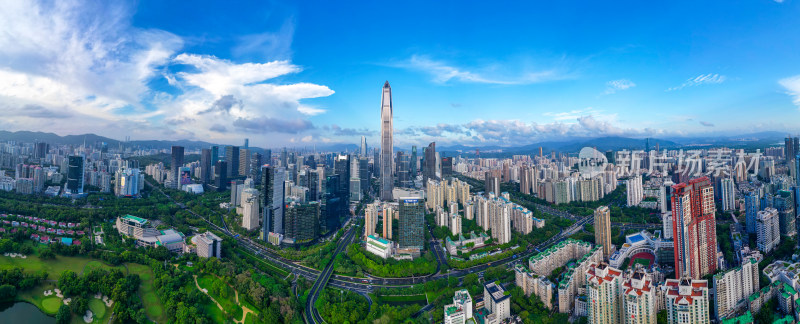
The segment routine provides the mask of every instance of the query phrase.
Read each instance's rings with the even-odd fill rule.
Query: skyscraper
[[[365,136],[361,136],[361,143],[359,155],[361,157],[366,157],[367,155],[367,147],[366,138]]]
[[[171,151],[171,158],[172,184],[173,188],[180,189],[180,169],[183,165],[184,157],[184,147],[180,146],[172,146]]]
[[[398,243],[400,248],[419,248],[420,250],[424,248],[424,241],[425,237],[424,232],[424,203],[422,199],[416,197],[412,198],[404,197],[406,198],[400,198],[399,213]]]
[[[235,177],[239,175],[240,158],[239,155],[239,147],[235,146],[226,146],[225,154],[225,160],[227,164],[227,175],[230,177]]]
[[[285,185],[284,187],[285,176],[283,169],[268,164],[261,167],[261,182],[260,186],[261,192],[260,199],[260,203],[262,214],[262,228],[264,240],[267,240],[269,232],[283,234],[283,220],[285,204],[284,205],[285,195]]]
[[[394,179],[392,159],[393,161],[393,111],[391,93],[391,88],[388,81],[386,81],[382,90],[381,117],[381,140],[380,163],[380,200],[393,200],[392,194]]]
[[[257,189],[248,188],[243,190],[241,199],[240,200],[243,208],[242,217],[242,227],[247,230],[250,231],[258,228],[259,216],[259,193]]]
[[[201,167],[201,175],[200,179],[203,184],[207,184],[210,182],[211,176],[212,157],[212,153],[211,149],[202,149],[201,152],[200,169]]]
[[[319,222],[320,206],[318,202],[314,201],[304,204],[292,203],[286,211],[285,220],[285,237],[298,243],[311,241],[317,237],[319,232]]]
[[[436,157],[435,142],[431,142],[424,151],[424,155],[423,176],[423,183],[427,183],[427,179],[437,179],[436,174]]]
[[[84,160],[83,156],[68,156],[68,165],[67,176],[66,189],[72,194],[82,194],[84,186]]]
[[[411,157],[409,165],[409,173],[412,180],[413,182],[416,178],[417,174],[417,165],[418,161],[417,154],[417,148],[416,146],[412,146]]]
[[[672,199],[672,211],[675,269],[676,277],[688,276],[695,279],[699,279],[708,274],[714,273],[717,268],[715,207],[713,187],[707,177],[700,177],[692,180],[688,183],[683,183],[673,186],[674,193]]]
[[[219,161],[219,146],[212,146],[211,149],[211,163],[212,165],[216,165],[216,162]]]
[[[453,164],[452,157],[445,157],[441,158],[441,173],[442,179],[444,179],[449,176],[452,176],[453,170]]]
[[[350,155],[339,154],[336,158],[334,162],[334,174],[339,176],[339,187],[337,195],[345,201],[349,201],[351,171]]]
[[[604,258],[607,259],[610,257],[611,249],[611,240],[610,217],[610,209],[606,206],[600,206],[595,210],[594,215],[595,244],[602,245]]]
[[[761,209],[761,198],[757,189],[745,196],[746,227],[746,233],[756,233],[756,222],[757,214]]]
[[[217,191],[224,191],[228,185],[227,166],[227,162],[223,161],[217,161],[214,168],[215,177],[214,182],[214,186]]]

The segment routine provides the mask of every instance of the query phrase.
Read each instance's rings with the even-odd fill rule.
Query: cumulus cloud
[[[578,137],[627,136],[634,137],[658,135],[667,133],[663,130],[648,128],[632,128],[620,127],[613,121],[614,115],[600,117],[591,114],[581,116],[568,120],[558,120],[548,123],[527,122],[520,120],[488,120],[478,119],[462,124],[439,124],[435,126],[430,126],[402,129],[395,132],[399,140],[412,142],[427,141],[441,141],[445,143],[455,143],[471,145],[490,145],[513,146],[524,145],[538,141],[561,140]]]
[[[307,117],[324,113],[326,108],[304,104],[305,99],[329,96],[335,92],[325,86],[307,82],[279,82],[275,78],[301,72],[303,68],[291,62],[291,42],[294,26],[290,19],[277,31],[243,36],[232,52],[236,62],[213,56],[182,52],[183,38],[162,30],[137,28],[131,24],[136,4],[127,2],[31,1],[12,0],[4,3],[0,16],[0,88],[0,108],[4,113],[3,128],[11,130],[26,130],[43,127],[62,135],[89,132],[111,135],[122,134],[144,139],[163,137],[198,139],[232,142],[244,135],[242,131],[260,123],[270,127],[258,129],[259,133],[291,134],[303,129],[314,129]],[[270,136],[269,140],[279,142],[289,137]]]
[[[699,121],[699,122],[702,126],[709,127],[714,127],[714,124],[709,122],[703,121]]]
[[[241,106],[241,101],[237,100],[233,95],[226,95],[221,97],[217,100],[206,110],[200,112],[197,114],[203,114],[207,113],[214,112],[230,113],[232,107],[235,105]]]
[[[76,118],[88,116],[108,122],[121,119],[120,110],[131,114],[148,113],[143,103],[152,95],[147,83],[156,73],[156,68],[167,62],[174,51],[182,46],[182,39],[165,31],[134,28],[130,23],[133,10],[124,3],[79,3],[71,1],[60,1],[44,3],[32,1],[7,1],[0,13],[0,72],[0,98],[6,103],[13,105],[31,104],[51,109],[57,109]]]
[[[702,74],[689,79],[679,86],[669,88],[665,91],[672,91],[679,90],[684,88],[707,84],[718,84],[723,83],[727,79],[724,75],[714,74]]]
[[[779,80],[779,84],[786,89],[786,93],[793,98],[793,102],[796,106],[800,107],[800,75],[790,77]]]
[[[612,94],[618,91],[622,91],[636,86],[636,84],[629,80],[625,79],[621,79],[617,80],[613,80],[606,83],[606,87],[605,94]]]
[[[440,60],[436,60],[424,55],[412,55],[408,60],[392,65],[394,66],[422,72],[430,74],[434,83],[447,83],[451,81],[470,83],[476,83],[509,85],[530,84],[563,79],[569,77],[565,74],[555,68],[538,70],[525,70],[521,72],[509,73],[501,72],[497,66],[481,67],[473,71],[465,68],[461,68]]]

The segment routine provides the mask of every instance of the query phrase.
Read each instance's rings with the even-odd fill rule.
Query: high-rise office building
[[[252,155],[250,149],[239,149],[239,176],[246,176],[250,175],[251,167],[251,163]]]
[[[361,142],[359,154],[359,157],[366,157],[368,153],[367,152],[367,147],[366,138],[365,136],[361,136]]]
[[[405,197],[399,199],[399,214],[398,243],[400,248],[419,248],[421,251],[424,247],[424,241],[425,237],[424,232],[425,223],[424,216],[424,200],[415,197],[411,198]]]
[[[294,240],[296,243],[307,242],[316,239],[319,233],[319,222],[320,206],[318,202],[314,201],[304,204],[293,203],[286,209],[285,220],[285,237],[290,240]]]
[[[409,166],[409,173],[412,180],[416,179],[417,175],[417,165],[418,161],[417,152],[417,148],[416,146],[412,146],[411,156]]]
[[[673,186],[674,193],[672,198],[675,271],[677,279],[686,276],[696,279],[715,272],[717,268],[715,207],[713,187],[707,177],[700,177],[692,180],[688,183],[683,183]]]
[[[202,149],[201,152],[200,166],[201,172],[200,180],[202,184],[209,184],[211,179],[212,163],[212,155],[211,149]]]
[[[283,234],[283,222],[285,207],[285,173],[283,169],[268,164],[261,167],[261,181],[260,186],[261,192],[259,205],[261,206],[263,239],[267,240],[269,232]]]
[[[600,206],[595,210],[594,215],[595,244],[602,245],[604,258],[607,259],[610,257],[611,249],[610,209],[606,206]]]
[[[452,157],[444,157],[442,158],[441,159],[441,173],[442,179],[446,179],[445,178],[453,175],[453,162]]]
[[[338,196],[342,198],[344,201],[348,201],[350,196],[350,189],[351,169],[350,156],[345,154],[340,154],[335,157],[334,163],[334,174],[339,176],[339,183]]]
[[[180,169],[183,165],[184,161],[184,147],[180,146],[171,146],[171,168],[172,184],[173,188],[180,189]]]
[[[369,189],[369,181],[370,177],[369,172],[369,159],[365,156],[363,156],[358,159],[359,166],[358,170],[359,174],[359,178],[361,182],[360,186],[362,194],[366,194]]]
[[[48,150],[48,144],[43,142],[37,142],[36,144],[35,142],[34,153],[34,158],[37,159],[41,159],[45,158]]]
[[[219,192],[224,191],[227,187],[228,183],[227,168],[227,161],[216,161],[214,169],[214,185],[215,189]]]
[[[785,138],[785,152],[786,160],[788,161],[796,158],[797,155],[800,154],[800,138],[796,137],[792,138],[790,135]]]
[[[68,156],[68,163],[66,189],[69,193],[74,194],[82,194],[84,187],[84,156]]]
[[[235,146],[226,146],[225,151],[225,160],[227,163],[227,173],[228,177],[236,177],[239,175],[240,157],[240,152],[239,147]]]
[[[423,170],[422,168],[423,176],[423,183],[427,183],[427,180],[430,179],[438,180],[436,173],[436,157],[435,142],[431,142],[424,151]]]
[[[258,228],[260,215],[259,208],[259,191],[252,188],[243,189],[240,200],[242,207],[242,227],[246,230],[251,231]]]
[[[393,199],[392,192],[394,183],[393,164],[393,112],[391,92],[391,88],[387,80],[383,87],[382,93],[381,112],[381,139],[380,162],[380,199],[386,201]]]
[[[244,140],[244,149],[249,149],[249,140],[250,139],[246,138]]]
[[[219,162],[219,146],[212,146],[211,149],[211,162],[212,166],[217,164],[216,163],[218,160]]]

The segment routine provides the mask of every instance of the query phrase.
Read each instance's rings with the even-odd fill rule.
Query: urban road
[[[593,222],[594,216],[580,217],[561,211],[552,216],[563,217],[577,221],[566,229],[562,229],[558,234],[539,244],[530,247],[522,254],[505,258],[492,262],[463,269],[454,270],[443,273],[439,270],[444,258],[442,247],[438,242],[432,240],[431,245],[436,255],[438,265],[437,272],[432,275],[408,278],[382,278],[376,277],[360,278],[338,275],[332,275],[333,269],[333,260],[350,243],[354,235],[354,229],[351,225],[338,241],[334,254],[330,261],[322,271],[302,265],[297,261],[290,260],[263,246],[228,230],[223,220],[223,227],[196,213],[161,190],[159,186],[154,186],[146,180],[147,184],[156,189],[167,197],[174,203],[191,214],[206,221],[212,228],[232,238],[244,249],[291,273],[299,275],[314,281],[304,316],[306,321],[314,323],[324,323],[313,304],[320,292],[328,283],[334,287],[351,291],[364,295],[372,291],[376,288],[407,288],[420,283],[451,277],[462,277],[472,273],[479,273],[492,266],[504,265],[519,260],[523,260],[541,251],[582,230],[583,226]],[[551,208],[542,208],[543,212],[550,214]]]

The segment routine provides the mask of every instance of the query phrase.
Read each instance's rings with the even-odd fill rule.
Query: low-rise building
[[[367,236],[366,243],[366,250],[384,259],[391,257],[393,253],[393,242],[377,236],[373,234]]]

